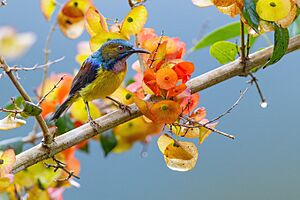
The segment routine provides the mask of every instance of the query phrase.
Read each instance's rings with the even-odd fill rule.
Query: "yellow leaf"
[[[162,125],[159,125],[151,123],[146,122],[144,118],[143,117],[139,117],[134,119],[120,125],[119,125],[113,129],[114,134],[120,136],[124,139],[126,139],[126,141],[131,143],[137,141],[144,141],[147,136],[150,135],[156,134],[160,132],[162,128]]]
[[[126,105],[129,105],[133,103],[134,99],[134,94],[132,93],[128,90],[122,87],[120,87],[110,96],[113,98],[117,100]]]
[[[15,153],[13,149],[8,149],[2,153],[0,153],[0,177],[3,177],[10,173],[16,160],[16,158]]]
[[[102,14],[94,7],[93,6],[89,8],[86,13],[86,24],[85,24],[87,32],[92,36],[94,36],[103,32],[108,32],[108,27],[106,21],[106,20]]]
[[[170,144],[174,144],[174,139],[168,135],[166,134],[161,135],[158,139],[157,142],[159,149],[161,152],[162,153],[164,154],[165,150]]]
[[[47,190],[43,190],[38,187],[38,185],[35,186],[29,190],[28,195],[28,199],[33,200],[49,200],[51,199],[49,194]]]
[[[75,59],[77,63],[81,64],[80,65],[90,56],[87,54],[80,54],[76,55]]]
[[[212,132],[212,131],[204,127],[202,127],[200,128],[199,139],[199,144],[202,144],[205,140]],[[217,124],[218,123],[216,123],[207,125],[208,126],[211,128],[215,128]],[[203,124],[205,124],[204,122]]]
[[[94,52],[98,50],[104,43],[112,39],[128,39],[126,38],[121,34],[119,33],[109,33],[103,32],[105,33],[98,34],[92,37],[91,37],[90,41],[90,45],[92,52]]]
[[[0,178],[0,193],[6,190],[6,188],[10,186],[11,182],[10,184],[10,179],[6,177],[2,177],[4,178]]]
[[[261,18],[268,21],[277,21],[287,17],[291,9],[291,4],[290,0],[259,0],[256,5],[256,10],[260,18]]]
[[[297,7],[295,3],[293,3],[290,11],[288,15],[284,18],[276,22],[278,24],[283,28],[285,28],[289,27],[289,26],[294,20],[297,14]]]
[[[41,9],[43,14],[48,21],[49,21],[56,7],[56,5],[57,5],[55,0],[41,0],[40,3]]]
[[[79,100],[73,103],[70,109],[72,117],[76,120],[82,123],[86,123],[88,120],[88,115],[86,109],[85,104],[82,99]],[[101,114],[99,110],[93,103],[89,103],[90,111],[92,118],[95,119],[101,116]]]
[[[140,32],[145,24],[147,20],[148,16],[147,9],[142,5],[134,7],[132,10],[131,10],[123,21],[122,24],[121,28],[121,32],[128,40],[130,37],[130,35],[134,35]]]
[[[198,157],[198,151],[194,143],[188,142],[175,141],[175,140],[166,134],[162,135],[161,135],[157,142],[160,150],[163,153],[165,161],[168,167],[173,170],[178,171],[187,171],[193,169],[197,161]]]
[[[21,119],[16,118],[12,116],[8,116],[4,118],[5,119],[0,120],[0,130],[8,130],[17,128],[26,124],[26,121]]]

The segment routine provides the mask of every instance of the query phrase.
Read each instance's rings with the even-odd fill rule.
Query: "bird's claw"
[[[128,112],[131,116],[132,113],[131,112],[131,107],[124,104],[119,104],[119,108],[124,112]]]
[[[99,133],[99,129],[101,128],[100,125],[93,120],[89,120],[90,125],[93,129],[95,132]]]

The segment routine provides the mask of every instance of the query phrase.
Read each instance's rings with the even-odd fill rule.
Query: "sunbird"
[[[127,68],[126,60],[134,53],[151,53],[146,50],[136,47],[128,41],[120,39],[114,39],[105,43],[95,52],[88,57],[83,63],[79,71],[73,80],[69,94],[66,100],[62,103],[51,117],[50,121],[58,119],[71,105],[81,97],[85,103],[88,115],[88,119],[91,125],[95,129],[97,129],[97,124],[93,120],[91,116],[88,102],[97,99],[102,98],[108,98],[114,101],[121,106],[120,102],[117,101],[109,97],[122,83],[126,74]]]

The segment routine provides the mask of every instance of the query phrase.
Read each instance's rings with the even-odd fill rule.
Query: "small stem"
[[[47,80],[48,74],[49,64],[47,64],[49,60],[49,52],[50,54],[49,46],[54,32],[56,28],[57,23],[58,22],[54,23],[50,29],[48,34],[47,37],[45,45],[44,53],[45,57],[45,64],[43,78],[41,89],[41,91],[40,95],[42,96],[44,95],[44,91],[46,83],[46,78]]]
[[[250,34],[247,34],[247,38],[246,47],[247,48],[246,51],[246,58],[248,58],[250,53],[250,47],[251,49],[250,42]]]
[[[209,125],[203,124],[200,122],[198,122],[188,117],[182,117],[182,119],[186,119],[185,120],[194,124],[198,124],[198,126],[191,125],[187,124],[172,124],[174,125],[178,125],[183,126],[188,128],[203,127],[212,131],[213,132],[214,132],[229,138],[231,139],[235,139],[235,136],[231,135],[219,130],[212,127],[207,126]]]
[[[63,82],[64,76],[62,76],[57,83],[54,84],[53,88],[44,95],[40,100],[37,105],[39,106],[47,97],[49,95],[56,89],[61,82],[62,80]]]
[[[255,84],[256,87],[260,97],[262,103],[267,101],[265,100],[267,99],[265,99],[258,83],[258,81],[256,77],[251,73],[249,73],[249,74],[251,78],[250,82]]]
[[[143,74],[144,74],[145,68],[142,56],[141,54],[138,54],[138,59],[142,73]],[[139,47],[138,36],[136,33],[135,39],[136,47]]]
[[[245,54],[246,56],[245,50],[246,50],[245,46],[245,42],[244,27],[244,22],[243,24],[242,20],[240,20],[240,40],[241,44],[240,51],[241,62],[244,66],[245,64],[246,58]]]
[[[13,110],[2,108],[0,108],[0,112],[13,113],[15,115],[22,112],[22,110]]]

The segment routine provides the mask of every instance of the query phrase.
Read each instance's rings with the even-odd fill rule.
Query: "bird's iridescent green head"
[[[95,52],[93,57],[101,57],[102,61],[106,63],[116,62],[121,60],[125,60],[131,55],[135,53],[147,53],[149,54],[150,53],[146,50],[134,47],[133,44],[132,44],[128,41],[120,39],[113,39],[103,44],[97,52],[96,53]]]

